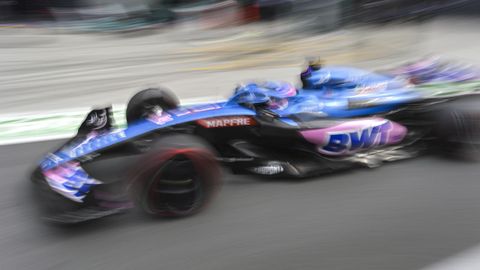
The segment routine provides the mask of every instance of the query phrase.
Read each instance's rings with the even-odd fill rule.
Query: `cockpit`
[[[256,82],[240,85],[236,88],[234,94],[227,103],[241,104],[244,105],[257,105],[262,104],[268,107],[268,108],[277,109],[287,105],[288,102],[285,100],[298,94],[295,87],[289,83],[276,81],[266,81],[264,82]]]

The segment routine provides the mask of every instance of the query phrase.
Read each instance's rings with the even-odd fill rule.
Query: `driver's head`
[[[288,105],[288,98],[272,97],[270,97],[270,99],[267,104],[268,109],[277,110],[281,110],[285,109]]]

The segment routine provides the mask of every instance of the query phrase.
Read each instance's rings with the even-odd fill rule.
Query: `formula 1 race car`
[[[325,66],[313,62],[301,75],[303,87],[295,88],[290,83],[272,81],[251,83],[239,86],[227,101],[187,106],[180,106],[177,97],[167,90],[149,89],[141,91],[132,97],[126,109],[127,128],[114,128],[111,107],[92,110],[81,125],[76,136],[55,151],[46,155],[32,175],[36,193],[40,196],[49,220],[65,223],[76,223],[122,212],[136,205],[149,214],[165,217],[180,217],[196,213],[208,203],[220,185],[220,164],[237,174],[251,174],[269,177],[302,178],[358,166],[376,167],[385,162],[414,157],[428,150],[441,152],[453,157],[464,156],[473,157],[480,146],[479,135],[480,100],[474,96],[480,88],[477,74],[473,69],[445,64],[434,59],[399,67],[384,74],[347,67]]]

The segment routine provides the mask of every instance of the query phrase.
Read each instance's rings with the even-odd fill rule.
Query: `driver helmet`
[[[235,94],[248,93],[245,97],[249,96],[249,99],[255,99],[255,103],[261,103],[265,104],[270,109],[278,109],[285,108],[288,104],[288,98],[296,95],[297,91],[294,86],[286,82],[272,81],[265,81],[263,82],[256,82],[250,83],[243,85],[238,86],[235,91]]]

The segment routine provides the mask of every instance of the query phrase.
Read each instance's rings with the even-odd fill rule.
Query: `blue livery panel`
[[[254,111],[245,108],[237,105],[233,106],[224,107],[222,103],[209,104],[189,107],[182,107],[164,113],[158,118],[154,118],[143,120],[131,125],[127,129],[113,131],[107,134],[89,138],[83,141],[78,144],[68,145],[56,152],[47,156],[41,163],[42,170],[48,170],[66,162],[74,160],[82,156],[90,154],[119,143],[124,142],[155,130],[193,121],[212,117],[244,115],[251,116],[255,115]]]

